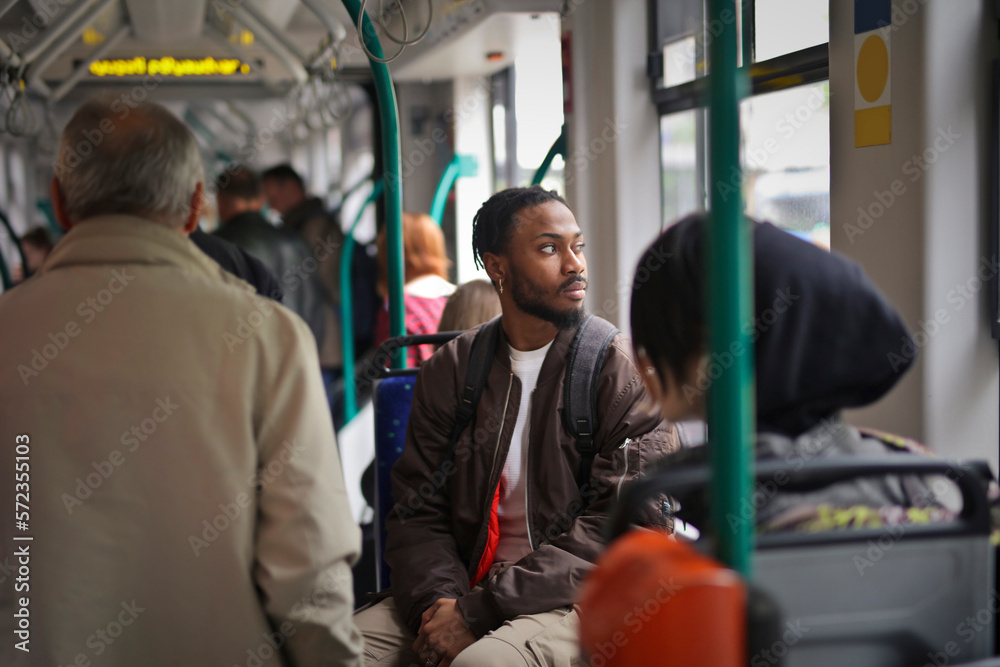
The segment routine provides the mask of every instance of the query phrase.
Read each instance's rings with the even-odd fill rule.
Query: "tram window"
[[[664,224],[707,206],[706,162],[707,124],[704,110],[707,99],[706,50],[719,29],[720,20],[742,21],[742,10],[753,18],[753,43],[752,96],[742,103],[742,174],[734,174],[731,182],[715,184],[724,190],[742,186],[747,212],[829,248],[829,139],[828,50],[829,28],[828,0],[734,0],[734,11],[718,20],[707,16],[704,0],[658,0],[654,3],[656,33],[652,37],[649,75],[653,80],[652,95],[661,115],[662,212]],[[796,72],[796,77],[783,76],[787,72]]]
[[[744,101],[741,110],[742,139],[743,193],[747,212],[827,248],[830,243],[830,199],[829,88],[827,81],[756,96]]]
[[[695,80],[699,75],[699,69],[703,69],[703,62],[693,56],[697,50],[697,40],[692,34],[666,44],[663,48],[663,77],[662,82],[663,86],[668,87],[679,85]]]
[[[703,179],[699,177],[698,143],[699,129],[704,113],[700,108],[663,116],[660,123],[661,141],[661,180],[664,223],[669,223],[694,210],[703,209],[705,200]]]
[[[754,60],[759,62],[797,51],[829,41],[829,25],[828,0],[756,0],[754,19]]]
[[[514,112],[516,125],[515,156],[507,155],[508,159],[514,158],[517,184],[529,183],[554,143],[560,135],[564,123],[561,56],[558,22],[540,23],[536,21],[534,27],[547,37],[532,44],[530,49],[519,54],[515,62],[513,81]],[[560,160],[554,160],[542,184],[544,188],[564,193],[564,163]]]

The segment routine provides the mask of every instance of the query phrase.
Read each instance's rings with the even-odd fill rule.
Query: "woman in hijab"
[[[753,320],[743,325],[754,344],[756,371],[757,458],[783,458],[793,470],[814,457],[853,455],[882,456],[895,451],[928,451],[905,438],[859,431],[842,420],[841,410],[871,404],[889,392],[914,362],[916,347],[899,316],[855,263],[797,238],[767,223],[753,223],[755,312]],[[704,301],[703,258],[705,215],[695,213],[672,226],[649,247],[639,262],[632,293],[631,322],[636,359],[651,395],[669,420],[705,419],[705,395],[712,378],[727,370],[725,357],[709,359]],[[927,511],[911,509],[936,506],[932,492],[916,477],[883,476],[840,483],[812,492],[794,493],[758,484],[753,500],[760,529],[817,529],[881,522],[926,519]],[[664,464],[674,465],[706,459],[703,447],[681,452]],[[697,526],[703,518],[704,503],[695,503],[698,516],[687,515]]]

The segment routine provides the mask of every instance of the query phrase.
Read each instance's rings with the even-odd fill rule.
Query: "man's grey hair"
[[[203,182],[204,173],[198,144],[192,132],[164,106],[151,102],[127,105],[114,97],[98,97],[85,102],[75,113],[64,130],[54,172],[64,196],[67,216],[74,223],[97,215],[129,214],[147,218],[170,227],[181,227],[190,211],[190,204],[198,183]]]

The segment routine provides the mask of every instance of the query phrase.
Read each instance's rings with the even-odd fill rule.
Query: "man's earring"
[[[500,278],[499,280],[498,278],[499,288],[499,293],[502,294],[503,292],[502,282],[502,278]]]

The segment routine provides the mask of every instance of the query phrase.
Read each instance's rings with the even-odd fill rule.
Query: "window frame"
[[[707,203],[707,118],[705,114],[708,105],[709,79],[705,74],[687,82],[667,87],[660,86],[664,71],[664,47],[669,43],[693,34],[681,25],[662,25],[661,20],[667,15],[662,11],[670,4],[675,16],[687,15],[688,19],[699,16],[695,3],[700,3],[701,37],[695,34],[695,55],[699,62],[705,62],[705,20],[707,0],[649,0],[650,29],[649,34],[650,43],[647,58],[647,75],[650,80],[652,102],[656,106],[659,118],[685,111],[700,110],[696,117],[696,185],[703,202]],[[755,96],[829,80],[829,41],[759,62],[754,62],[756,0],[733,0],[734,11],[738,8],[742,27],[740,37],[740,58],[743,63],[750,62],[747,91],[743,99],[748,100]],[[682,1],[688,3],[686,8],[677,8]]]

